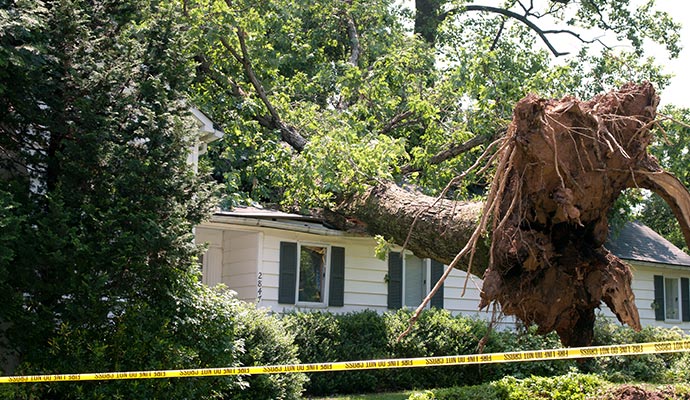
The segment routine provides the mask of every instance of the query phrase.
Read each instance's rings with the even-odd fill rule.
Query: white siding
[[[197,244],[205,244],[209,247],[204,256],[202,282],[210,286],[214,286],[221,283],[237,292],[238,298],[247,301],[255,301],[257,296],[257,270],[261,252],[260,243],[261,234],[257,232],[226,229],[219,229],[215,227],[197,227],[195,231]]]
[[[657,264],[638,262],[628,262],[632,265],[633,279],[632,286],[635,297],[635,302],[639,312],[641,325],[644,326],[657,326],[667,328],[679,327],[687,333],[690,333],[690,322],[677,322],[655,321],[655,312],[651,305],[654,300],[654,275],[661,275],[667,278],[690,278],[690,268],[684,267],[674,267],[661,264]],[[602,314],[614,321],[618,321],[615,316],[605,305],[602,305]]]
[[[469,274],[469,279],[467,272],[455,269],[449,274],[444,286],[444,308],[450,311],[455,315],[461,314],[468,316],[472,316],[490,321],[493,318],[491,306],[483,310],[479,311],[480,293],[484,281],[475,275]],[[505,317],[498,313],[495,317],[497,324],[494,328],[498,330],[513,327],[515,322],[514,317]]]
[[[220,283],[222,279],[223,245],[223,231],[220,230],[197,227],[195,229],[195,240],[197,244],[205,244],[208,250],[203,254],[202,277],[202,282],[209,286],[214,286]]]
[[[293,232],[267,228],[264,232],[262,268],[263,272],[263,295],[260,305],[280,312],[294,307],[278,303],[279,263],[279,249],[281,241],[299,242],[344,247],[345,251],[345,265],[344,306],[328,309],[333,312],[347,312],[370,308],[379,311],[385,311],[387,302],[387,285],[384,280],[387,272],[387,262],[374,258],[374,241],[369,238],[352,238],[328,237],[315,234]],[[328,308],[321,306],[302,306],[296,307],[302,310],[313,309],[323,310]]]
[[[223,233],[223,240],[224,244],[222,282],[227,286],[236,291],[239,299],[252,302],[256,300],[257,294],[257,268],[259,261],[260,253],[259,249],[260,243],[260,236],[258,232],[233,231],[225,230]]]
[[[388,269],[387,260],[377,259],[374,254],[375,242],[371,237],[331,236],[258,226],[242,226],[225,223],[206,223],[203,228],[197,228],[197,242],[208,242],[211,250],[218,245],[222,247],[222,261],[218,261],[216,256],[209,257],[208,261],[222,266],[222,276],[220,280],[231,289],[237,291],[240,298],[250,301],[258,301],[259,305],[280,312],[298,309],[305,311],[312,309],[342,313],[370,309],[379,312],[388,311],[387,304],[388,286],[386,280]],[[278,304],[280,241],[287,241],[345,247],[344,307],[337,307],[292,305]],[[482,280],[472,274],[468,281],[464,297],[462,294],[467,275],[464,271],[453,270],[445,282],[444,297],[444,308],[456,315],[460,314],[478,317],[489,320],[493,315],[485,310],[480,312],[478,308]],[[209,266],[208,271],[209,277],[204,280],[209,284],[217,284],[219,274],[217,266]],[[499,326],[507,327],[513,324],[513,318],[503,318]],[[257,297],[259,275],[261,279],[261,297]],[[219,245],[218,233],[222,232],[222,245]]]
[[[374,255],[375,241],[368,237],[355,237],[333,234],[307,233],[269,227],[236,225],[227,223],[214,222],[204,224],[196,229],[196,243],[207,243],[209,249],[204,258],[204,282],[209,285],[223,283],[237,292],[239,298],[249,301],[258,301],[259,305],[280,312],[296,309],[304,310],[315,309],[340,313],[371,309],[381,313],[387,311],[387,261],[377,259]],[[287,241],[345,247],[344,307],[309,306],[293,306],[278,303],[280,241]],[[642,326],[680,327],[690,334],[690,323],[657,321],[651,305],[654,299],[653,275],[661,275],[671,278],[690,277],[690,268],[668,266],[646,263],[633,263],[633,286]],[[478,310],[482,280],[472,274],[466,282],[467,273],[454,269],[446,280],[444,288],[444,307],[455,315],[460,314],[479,317],[488,320],[492,319],[491,310]],[[499,318],[499,328],[513,326],[515,320],[511,317]],[[616,321],[615,317],[603,303],[601,309],[603,315]],[[261,296],[257,296],[261,282]]]

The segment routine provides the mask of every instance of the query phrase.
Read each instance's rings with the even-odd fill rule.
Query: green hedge
[[[690,379],[690,358],[687,352],[682,353],[671,353],[589,359],[580,365],[580,370],[597,373],[613,382],[623,382],[638,381],[658,383],[673,383]],[[688,337],[678,328],[644,327],[641,331],[636,332],[629,328],[613,322],[600,316],[595,325],[594,340],[592,345],[606,345],[657,342],[682,340]]]
[[[564,375],[553,377],[531,377],[520,379],[511,376],[507,376],[499,380],[487,384],[431,390],[412,394],[408,400],[473,400],[477,399],[488,400],[531,400],[535,399],[554,400],[581,400],[599,398],[609,383],[595,375],[570,372]]]
[[[488,329],[486,321],[460,316],[453,316],[446,310],[431,309],[422,313],[410,334],[398,341],[398,336],[407,328],[412,312],[408,310],[386,313],[382,315],[370,310],[345,314],[336,314],[320,312],[287,314],[283,318],[286,328],[295,334],[295,342],[299,348],[299,358],[304,363],[314,363],[389,358],[399,358],[441,356],[478,353],[479,342],[486,334]],[[576,364],[572,361],[526,363],[405,368],[394,369],[316,373],[309,374],[309,382],[305,385],[309,395],[326,395],[338,393],[360,393],[476,384],[493,380],[509,375],[520,377],[534,375],[551,376],[565,373]],[[560,346],[556,335],[540,336],[529,329],[517,332],[490,332],[484,352],[498,352],[531,349],[555,348]]]
[[[257,309],[253,303],[249,303],[237,301],[233,303],[233,311],[236,317],[236,336],[242,344],[242,348],[238,357],[239,366],[245,366],[295,364],[299,363],[297,346],[294,342],[294,335],[287,330],[277,315],[269,313],[266,309]],[[295,373],[291,374],[250,375],[243,378],[243,388],[223,392],[222,399],[244,400],[279,399],[283,400],[300,399],[307,378],[305,374]]]
[[[46,353],[59,352],[70,355],[58,359],[54,364],[54,368],[40,373],[70,373],[219,367],[298,363],[297,350],[292,335],[285,328],[277,316],[256,308],[253,304],[237,300],[230,291],[210,288],[199,283],[190,287],[189,296],[178,299],[164,325],[155,325],[164,311],[146,307],[144,303],[137,303],[137,308],[129,308],[115,321],[112,335],[106,343],[99,337],[94,338],[90,330],[63,324],[55,337],[46,347]],[[301,374],[282,374],[276,375],[233,376],[172,379],[125,380],[4,385],[0,388],[0,398],[31,399],[289,399],[300,399],[307,376]],[[16,375],[38,373],[31,364],[23,363],[15,370]]]
[[[110,370],[115,356],[124,361],[117,370],[185,368],[331,362],[340,361],[477,354],[480,340],[486,336],[485,353],[556,348],[562,347],[555,334],[537,335],[535,328],[520,328],[511,331],[489,332],[485,321],[462,316],[453,316],[446,310],[431,309],[422,313],[410,334],[398,341],[398,337],[407,327],[412,311],[404,310],[380,314],[370,310],[345,314],[336,314],[321,312],[288,314],[281,317],[236,299],[226,291],[214,290],[198,285],[194,295],[179,302],[167,325],[155,330],[148,321],[154,310],[139,309],[123,314],[109,344],[101,347],[81,330],[65,325],[59,335],[50,345],[72,355],[57,370],[91,371]],[[609,381],[639,381],[666,383],[690,380],[690,358],[686,352],[638,356],[596,358],[583,361],[563,360],[477,365],[404,368],[395,369],[288,374],[162,380],[29,384],[1,388],[0,396],[17,398],[160,398],[299,399],[305,387],[309,396],[451,387],[446,391],[435,391],[416,394],[433,398],[525,399],[537,388],[556,384],[550,390],[567,395],[569,386],[595,382],[589,375],[579,376],[574,371],[595,374]],[[679,329],[646,328],[638,333],[600,318],[595,327],[594,345],[603,345],[676,340],[686,337]],[[28,372],[31,366],[21,364],[16,373]],[[561,376],[550,380],[536,378]],[[156,359],[159,364],[146,364]]]
[[[412,312],[408,310],[379,314],[370,310],[345,314],[336,314],[320,312],[287,314],[283,318],[286,329],[294,334],[301,362],[314,363],[389,358],[423,357],[473,354],[478,352],[479,342],[487,333],[488,327],[485,321],[462,316],[453,316],[446,310],[431,309],[422,313],[410,334],[398,342],[398,337],[407,327]],[[659,383],[690,379],[689,358],[686,353],[599,358],[586,360],[559,360],[479,365],[405,368],[397,369],[311,373],[305,390],[311,395],[327,395],[339,393],[369,393],[373,392],[478,385],[482,383],[507,379],[530,379],[535,376],[542,377],[562,376],[574,371],[597,374],[610,381],[643,381]],[[561,344],[556,334],[538,335],[535,327],[518,327],[514,330],[493,331],[488,334],[483,353],[562,348]],[[635,332],[600,317],[595,328],[594,345],[602,345],[677,340],[685,336],[679,329],[648,328]]]

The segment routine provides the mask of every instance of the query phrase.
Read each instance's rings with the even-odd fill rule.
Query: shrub
[[[571,372],[561,376],[551,377],[531,377],[523,379],[507,376],[497,381],[480,385],[456,387],[430,390],[424,392],[414,393],[408,398],[412,400],[472,400],[476,399],[489,400],[531,400],[535,399],[562,400],[595,398],[605,387],[609,383],[594,375],[588,375]]]
[[[585,361],[581,366],[581,370],[600,373],[609,380],[613,382],[642,381],[649,382],[676,382],[678,377],[690,377],[690,371],[687,366],[687,353],[663,353],[646,355],[611,357],[602,357]],[[636,332],[630,328],[616,324],[607,319],[599,317],[595,325],[593,345],[608,345],[683,340],[686,336],[679,328],[644,327],[641,331]]]
[[[397,358],[443,356],[465,354],[471,354],[477,352],[479,341],[487,330],[485,322],[461,316],[453,317],[449,311],[432,308],[422,313],[410,333],[398,341],[398,337],[407,327],[412,314],[411,310],[400,310],[394,313],[388,313],[384,315],[388,332],[389,345],[391,356]],[[434,387],[446,387],[460,384],[475,383],[480,381],[478,366],[450,366],[428,367],[394,370],[389,373],[390,386],[401,389]]]
[[[341,345],[340,332],[337,319],[333,314],[320,312],[304,313],[296,312],[284,315],[282,320],[287,330],[295,335],[295,343],[298,348],[298,356],[302,363],[315,363],[340,361],[338,350]],[[322,394],[337,393],[341,390],[337,381],[329,378],[331,373],[311,373],[306,384],[306,391],[311,394],[318,395]]]
[[[94,336],[93,330],[62,324],[48,345],[53,369],[39,372],[28,364],[21,365],[15,373],[70,373],[178,369],[293,363],[298,363],[296,346],[277,318],[251,304],[237,300],[231,291],[211,288],[194,282],[184,297],[177,298],[168,310],[152,308],[142,301],[126,308],[112,323],[111,331]],[[299,373],[283,375],[233,376],[189,378],[46,383],[18,385],[0,393],[8,398],[115,399],[155,399],[160,398],[183,399],[300,399],[305,377]]]
[[[477,353],[479,341],[487,334],[488,329],[486,321],[460,316],[453,316],[446,310],[431,309],[423,312],[410,333],[398,342],[398,336],[407,328],[412,311],[405,309],[380,315],[370,310],[339,315],[321,312],[311,313],[293,313],[282,317],[287,330],[295,334],[295,342],[299,347],[299,357],[303,363],[312,363],[392,358],[426,357],[471,354]],[[639,356],[609,357],[582,361],[568,360],[555,360],[475,365],[404,368],[320,373],[309,374],[310,382],[306,385],[308,394],[317,395],[450,387],[458,385],[474,385],[511,376],[515,379],[530,379],[534,376],[548,377],[566,375],[575,369],[584,372],[603,373],[608,380],[642,380],[654,382],[670,382],[690,379],[690,355],[676,353]],[[516,331],[489,332],[483,353],[490,353],[561,348],[561,344],[556,334],[541,335],[536,333],[536,327],[518,327]],[[602,345],[677,340],[683,337],[682,331],[648,327],[639,332],[617,326],[599,317],[595,330],[595,345]],[[493,390],[479,388],[462,390],[488,390],[484,397],[489,398]],[[551,381],[539,382],[543,386]]]
[[[314,363],[385,358],[389,357],[384,319],[374,311],[365,310],[360,312],[336,315],[329,313],[291,313],[284,316],[283,320],[288,330],[296,334],[295,341],[299,348],[299,358],[304,363]],[[319,373],[309,373],[308,393],[317,395],[339,393],[371,392],[388,389],[385,377],[387,371],[375,370],[352,371]]]
[[[509,376],[490,384],[497,389],[498,398],[512,400],[531,400],[537,398],[541,399],[564,400],[583,400],[596,395],[606,382],[600,378],[594,375],[575,373],[572,372],[564,375],[553,377],[531,377],[523,379],[519,379]]]
[[[237,301],[233,303],[232,311],[237,319],[236,335],[243,343],[243,350],[239,356],[239,364],[242,366],[299,364],[297,345],[294,342],[294,334],[288,332],[277,316],[268,313],[267,309],[257,309],[255,304]],[[223,393],[225,398],[242,400],[243,399],[280,399],[284,400],[295,399],[300,399],[304,384],[308,378],[303,374],[291,373],[289,374],[270,374],[251,375],[245,378],[247,387],[237,388]]]
[[[462,386],[429,390],[420,394],[426,397],[419,397],[420,400],[474,400],[478,399],[487,400],[501,400],[499,390],[494,385],[487,383],[486,384],[467,386]],[[410,396],[410,400],[412,400],[413,396]]]
[[[410,334],[398,341],[398,337],[407,327],[413,311],[401,310],[380,315],[370,310],[338,315],[320,312],[286,314],[283,319],[287,329],[295,334],[295,342],[299,347],[299,357],[303,363],[312,363],[389,358],[423,357],[473,354],[478,351],[478,344],[488,330],[486,321],[460,316],[453,316],[446,310],[432,309],[422,313]],[[306,385],[308,394],[315,395],[383,391],[476,384],[512,373],[524,378],[534,373],[553,375],[566,372],[575,363],[571,361],[549,362],[544,361],[527,363],[403,368],[395,369],[318,373],[309,374],[310,382]],[[485,352],[497,352],[560,347],[556,335],[550,335],[545,338],[536,334],[533,329],[525,329],[519,332],[491,332]]]
[[[140,301],[124,304],[121,310],[111,316],[110,323],[101,327],[100,331],[92,327],[62,323],[47,344],[44,365],[51,365],[49,370],[25,363],[18,367],[15,374],[103,372],[237,366],[242,344],[236,334],[236,320],[232,311],[236,299],[227,293],[212,290],[203,285],[187,282],[191,284],[186,288],[184,297],[171,298],[171,302],[164,308],[156,308],[144,301]],[[48,383],[17,386],[17,398],[105,399],[136,398],[144,399],[163,398],[187,398],[210,399],[223,392],[231,392],[247,385],[240,376],[201,378],[126,380]]]
[[[563,347],[555,331],[546,335],[537,334],[537,326],[526,327],[519,325],[515,331],[492,332],[484,350],[488,353],[495,353],[559,348]],[[500,379],[508,375],[518,378],[526,378],[532,376],[552,376],[564,374],[576,366],[576,362],[572,360],[549,360],[545,361],[538,361],[492,364],[483,367],[483,377],[485,381]]]
[[[345,361],[388,358],[390,353],[388,349],[385,322],[379,314],[371,310],[365,310],[360,312],[337,315],[341,343],[338,349],[338,356],[340,360]],[[323,376],[324,379],[332,379],[340,386],[354,392],[374,392],[388,389],[386,383],[387,370],[363,370],[359,371],[335,372]]]

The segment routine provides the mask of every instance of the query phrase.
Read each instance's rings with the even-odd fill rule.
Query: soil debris
[[[623,385],[618,387],[605,395],[602,399],[611,400],[647,400],[686,399],[690,399],[690,397],[686,394],[677,394],[672,386],[667,387],[659,390],[647,390],[642,387],[634,385]]]

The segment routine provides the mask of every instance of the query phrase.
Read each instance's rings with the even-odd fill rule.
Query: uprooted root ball
[[[638,171],[655,171],[659,169],[656,160],[647,154],[646,149],[651,140],[650,126],[654,120],[658,99],[650,83],[640,85],[628,84],[619,90],[598,96],[586,103],[567,96],[560,100],[545,100],[532,95],[521,100],[516,106],[494,182],[499,187],[489,199],[488,209],[493,215],[491,264],[484,277],[482,307],[497,300],[505,314],[514,315],[526,323],[536,323],[542,332],[557,331],[565,345],[588,345],[591,341],[596,309],[603,300],[621,321],[636,329],[640,329],[639,317],[631,287],[632,276],[629,267],[603,247],[608,233],[607,213],[624,189],[639,186]]]

